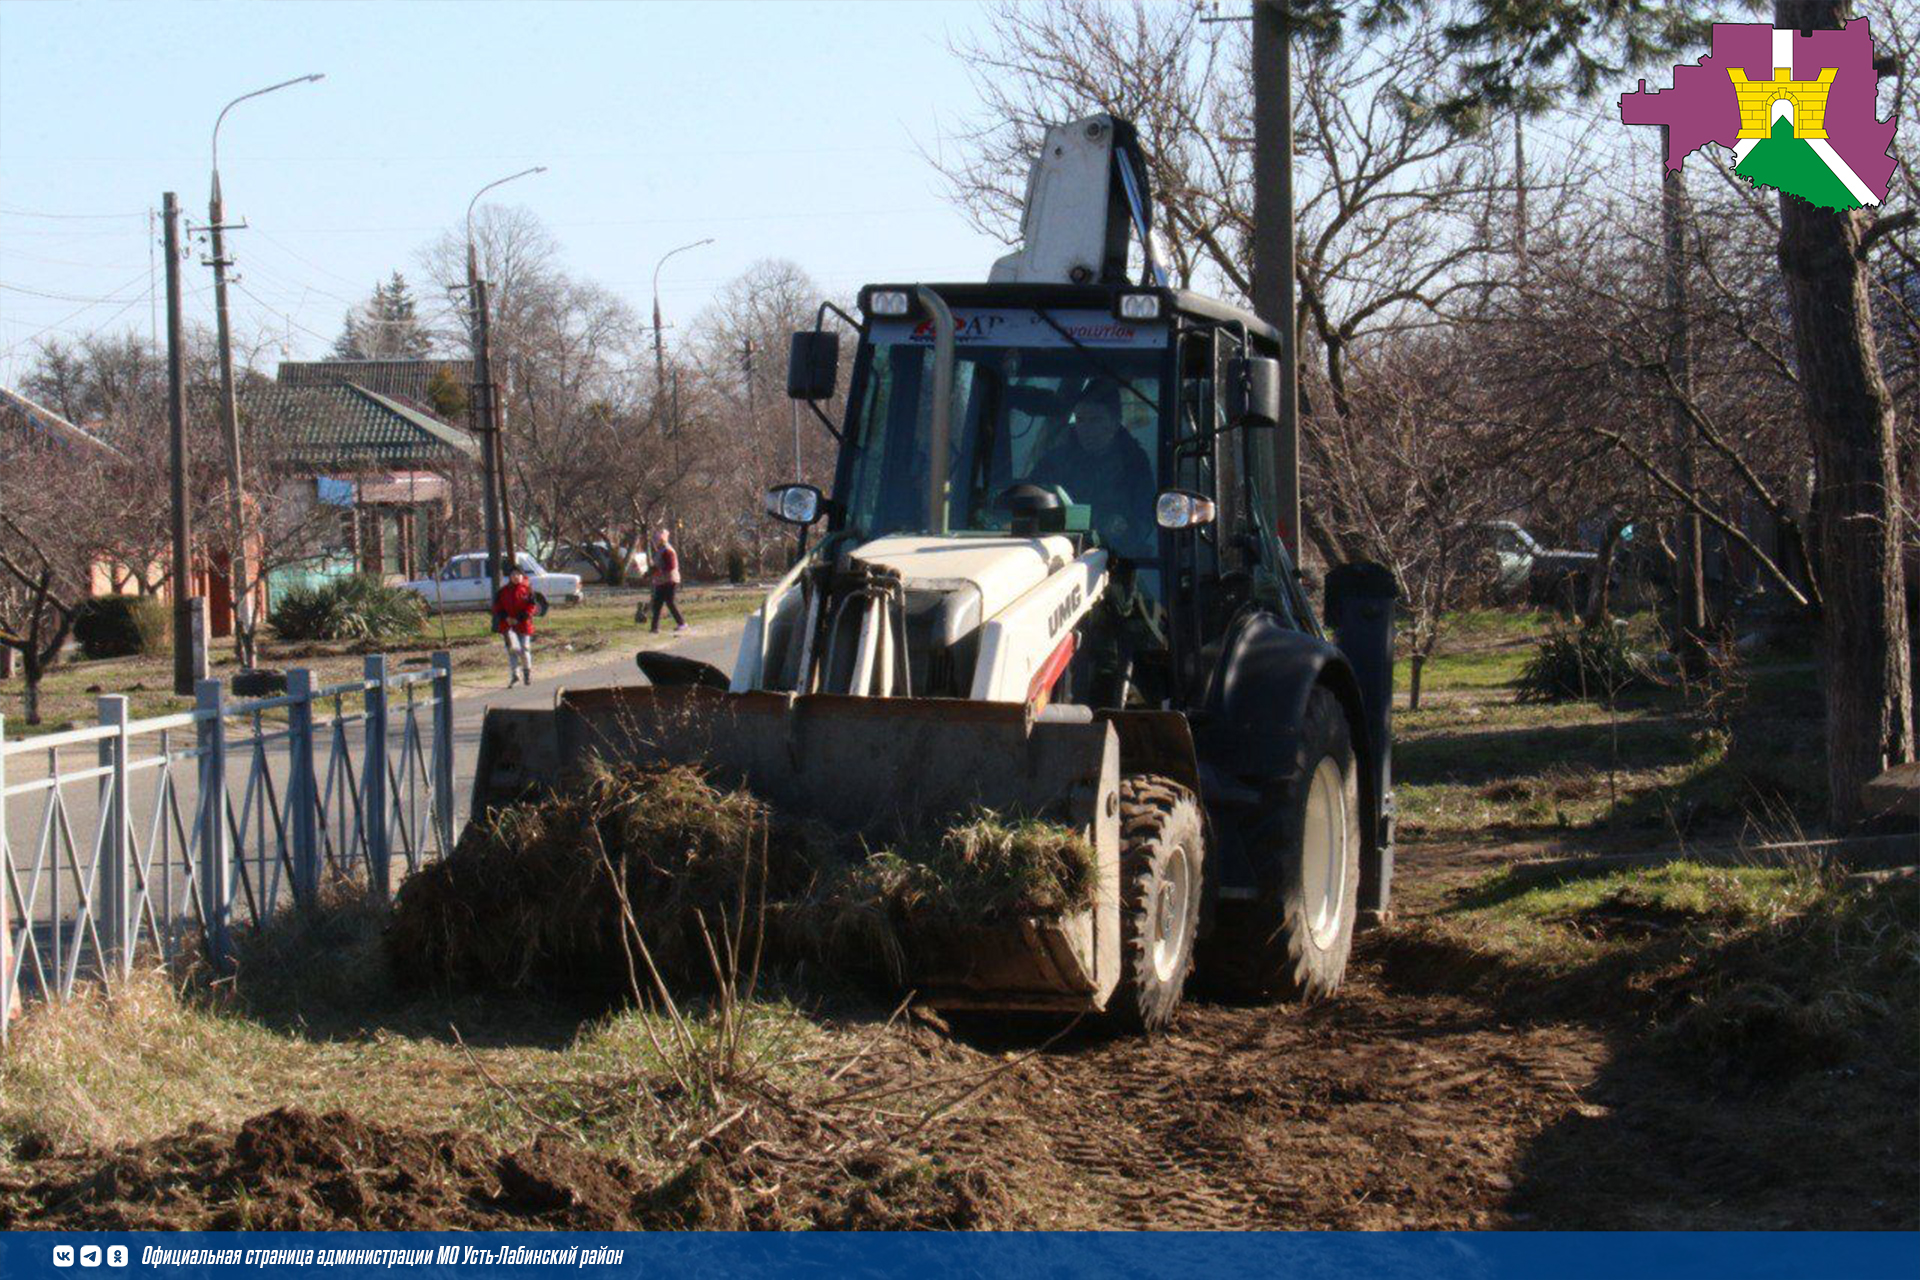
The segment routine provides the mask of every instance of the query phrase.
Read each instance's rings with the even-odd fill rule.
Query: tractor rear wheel
[[[1206,978],[1229,996],[1245,999],[1319,999],[1333,994],[1342,984],[1351,950],[1358,895],[1363,835],[1356,760],[1349,721],[1335,696],[1322,686],[1311,693],[1300,739],[1299,778],[1279,826],[1279,844],[1259,896],[1252,901],[1222,902],[1202,965]]]
[[[1120,788],[1122,977],[1108,1010],[1114,1022],[1124,1028],[1154,1033],[1168,1026],[1176,1015],[1191,966],[1200,910],[1204,864],[1204,824],[1195,794],[1171,779],[1155,775],[1135,775],[1123,779]]]

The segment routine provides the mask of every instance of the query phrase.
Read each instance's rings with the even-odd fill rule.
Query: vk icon
[[[52,1260],[54,1265],[58,1267],[71,1267],[74,1263],[74,1248],[69,1245],[56,1245],[53,1249]]]
[[[81,1267],[98,1267],[101,1262],[101,1248],[96,1245],[81,1246],[79,1253],[79,1259]]]

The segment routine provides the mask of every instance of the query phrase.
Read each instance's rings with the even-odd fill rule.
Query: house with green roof
[[[466,361],[288,361],[275,381],[241,388],[239,410],[255,451],[272,457],[285,479],[281,495],[296,520],[324,506],[338,509],[338,520],[317,522],[329,532],[314,557],[273,574],[269,585],[276,590],[355,572],[395,581],[423,575],[452,551],[453,515],[477,493],[478,444],[468,432],[436,415],[426,404],[407,393],[468,376]],[[379,390],[355,380],[359,375],[390,390]]]

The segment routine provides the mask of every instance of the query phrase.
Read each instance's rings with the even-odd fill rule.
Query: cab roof
[[[874,282],[862,289],[862,295],[878,290],[912,290],[917,287],[931,288],[952,306],[1044,307],[1112,310],[1119,295],[1149,293],[1161,296],[1169,310],[1214,323],[1238,324],[1277,350],[1282,340],[1281,331],[1247,309],[1194,292],[1176,288],[1109,283],[1079,285],[1047,283],[985,283]]]

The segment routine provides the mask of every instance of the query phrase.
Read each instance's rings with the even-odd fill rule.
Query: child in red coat
[[[493,609],[495,630],[502,634],[508,654],[510,670],[510,687],[523,681],[530,685],[532,680],[531,655],[534,630],[533,620],[537,610],[534,594],[523,571],[516,566],[494,600]]]

